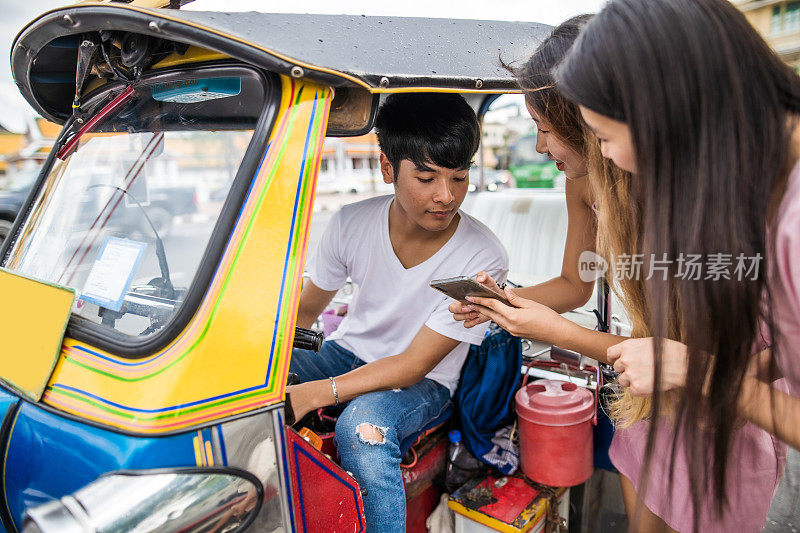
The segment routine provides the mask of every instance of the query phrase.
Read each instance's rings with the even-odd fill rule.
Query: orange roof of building
[[[21,134],[3,133],[0,136],[0,156],[8,156],[16,154],[24,147],[26,140],[25,135]]]
[[[377,147],[378,145],[377,136],[373,131],[364,135],[352,137],[345,137],[344,139],[345,143],[350,144],[373,144]]]
[[[61,131],[62,126],[55,123],[47,120],[43,118],[39,117],[36,121],[38,127],[44,138],[56,139]]]

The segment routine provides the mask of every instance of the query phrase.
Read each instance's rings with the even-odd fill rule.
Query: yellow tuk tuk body
[[[41,401],[84,419],[136,433],[156,434],[196,427],[282,401],[290,353],[312,203],[314,183],[332,91],[327,87],[283,77],[281,103],[269,144],[237,222],[201,304],[184,330],[164,348],[134,363],[85,342],[66,338],[60,358]]]
[[[30,23],[16,38],[12,54],[13,74],[24,96],[40,114],[65,126],[22,213],[0,251],[0,281],[31,306],[2,322],[4,346],[25,347],[38,335],[46,342],[28,355],[3,350],[0,359],[0,407],[4,481],[0,520],[8,532],[31,526],[46,531],[85,527],[108,532],[151,520],[151,530],[313,530],[319,521],[350,530],[364,527],[357,482],[284,425],[283,403],[322,143],[326,135],[359,135],[369,131],[382,92],[443,91],[464,93],[476,107],[489,95],[516,91],[514,80],[498,63],[525,58],[547,29],[539,24],[243,13],[206,13],[116,4],[84,3],[48,12]],[[205,233],[166,238],[170,226],[157,195],[177,192],[159,182],[177,173],[184,184],[196,175],[221,189],[203,188],[206,204],[180,220],[203,220]],[[161,171],[155,163],[171,153],[184,158]],[[219,180],[215,158],[227,160],[230,178]],[[61,309],[48,319],[38,320],[36,308]],[[309,475],[327,491],[324,502],[311,486]],[[192,255],[191,268],[169,269]],[[463,35],[475,35],[475,49],[461,50],[471,42]]]

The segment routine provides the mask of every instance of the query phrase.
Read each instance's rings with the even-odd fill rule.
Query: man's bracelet
[[[332,405],[337,405],[339,404],[339,400],[337,388],[335,381],[333,377],[329,377],[329,379],[331,383],[332,388],[334,397],[334,404]]]

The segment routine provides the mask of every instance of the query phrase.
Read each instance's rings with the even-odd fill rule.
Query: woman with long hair
[[[703,513],[710,509],[723,518],[738,504],[734,490],[740,462],[751,460],[759,442],[738,438],[753,422],[794,447],[800,447],[800,270],[800,164],[800,78],[775,55],[732,3],[724,0],[616,0],[608,4],[587,26],[557,72],[558,89],[576,103],[601,144],[603,155],[632,174],[631,193],[642,205],[642,230],[638,241],[645,263],[667,265],[663,273],[644,282],[651,338],[627,340],[607,351],[624,384],[635,394],[651,395],[655,413],[670,399],[668,420],[656,416],[646,431],[646,452],[641,465],[630,465],[645,487],[660,473],[647,467],[666,454],[674,465],[684,465],[689,475],[693,527],[697,527]],[[674,290],[681,331],[679,340],[670,334],[670,292]],[[686,275],[688,254],[700,257],[708,269],[700,275]],[[755,496],[773,493],[771,482],[739,488]],[[783,374],[791,395],[774,383]],[[638,506],[653,509],[648,492]],[[726,525],[746,531],[751,525],[743,522]],[[667,523],[675,529],[686,528],[686,521]],[[762,351],[764,340],[771,342],[770,349]],[[781,468],[768,462],[763,468]]]
[[[524,88],[536,88],[540,90],[524,92],[526,107],[537,127],[536,150],[556,162],[557,167],[566,177],[565,190],[568,218],[568,227],[560,275],[537,285],[516,289],[516,294],[540,303],[560,313],[570,311],[585,304],[592,295],[593,283],[582,280],[579,271],[579,256],[585,250],[595,250],[596,220],[592,209],[593,203],[587,172],[586,145],[584,129],[578,108],[560,97],[554,87],[554,81],[549,71],[562,59],[591,15],[579,15],[568,20],[555,29],[539,47],[535,56],[519,69],[504,64],[517,78]],[[474,313],[467,317],[469,327],[488,320],[484,316]],[[478,275],[479,281],[496,288],[494,282],[483,272]],[[453,304],[451,311],[458,312]]]
[[[742,531],[757,530],[763,525],[782,466],[782,452],[767,434],[751,424],[733,423],[731,440],[737,459],[727,479],[730,501],[724,508],[699,497],[687,506],[684,495],[693,490],[694,465],[686,460],[684,439],[677,439],[672,423],[678,398],[665,397],[654,403],[647,396],[633,396],[625,388],[612,410],[617,430],[611,450],[612,461],[622,474],[623,491],[632,531],[653,531],[686,530],[696,527],[710,531],[725,531],[733,524]],[[651,328],[653,308],[644,279],[613,270],[615,256],[639,257],[644,246],[640,238],[649,210],[637,188],[635,177],[600,157],[596,139],[592,138],[584,144],[583,154],[597,204],[599,251],[606,260],[620,296],[633,324],[633,337],[645,337],[655,334]],[[506,290],[512,307],[491,300],[475,299],[476,306],[450,305],[457,319],[464,319],[467,326],[489,317],[515,335],[541,340],[580,352],[604,362],[613,361],[607,354],[609,348],[623,341],[621,337],[588,330],[568,321],[546,306],[519,293],[528,289]],[[550,71],[563,57],[542,56],[538,50],[519,75],[532,115],[550,121],[566,114],[561,110],[571,105],[555,89]],[[676,283],[664,283],[658,307],[663,324],[662,336],[676,341],[685,340],[680,292]],[[535,107],[533,95],[549,91],[552,97],[547,106]],[[661,425],[660,440],[648,442],[648,432]],[[678,445],[675,458],[668,446],[675,441]],[[587,128],[580,119],[578,132]],[[649,420],[658,420],[663,424],[651,424]],[[622,383],[628,384],[624,372]],[[646,465],[652,473],[648,479]]]

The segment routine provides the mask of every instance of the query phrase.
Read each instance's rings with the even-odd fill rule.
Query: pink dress
[[[714,498],[709,487],[703,489],[709,495],[703,502],[699,531],[744,533],[762,530],[785,463],[786,446],[766,432],[749,423],[737,432],[728,465],[727,492],[730,504],[721,517],[713,511]],[[775,223],[775,254],[771,259],[773,295],[773,315],[780,332],[777,363],[785,378],[775,385],[800,398],[800,163],[793,168]],[[674,464],[669,461],[673,427],[663,422],[655,445],[646,495],[641,493],[642,465],[649,423],[642,421],[615,433],[609,453],[612,463],[631,481],[647,507],[674,529],[680,531],[692,531],[693,507],[690,494],[688,466],[680,442]],[[670,466],[673,471],[673,484],[668,483]]]
[[[703,501],[698,531],[727,533],[731,532],[746,533],[762,530],[785,463],[786,447],[764,431],[749,423],[737,432],[728,462],[727,487],[729,506],[721,517],[712,508],[715,502],[710,486],[702,489],[707,496]],[[680,532],[692,532],[693,512],[688,465],[680,439],[674,463],[670,464],[673,427],[666,422],[662,423],[656,439],[646,494],[641,493],[642,464],[649,423],[642,420],[630,427],[616,431],[609,452],[611,460],[617,469],[631,481],[647,507],[666,522],[668,526]],[[669,484],[670,466],[674,480]]]
[[[791,173],[783,199],[776,218],[775,251],[772,278],[774,282],[773,298],[774,318],[780,331],[779,346],[777,354],[777,362],[787,384],[790,394],[800,398],[800,162]]]

